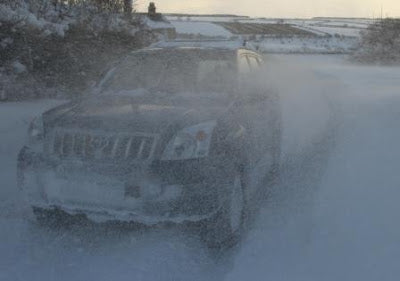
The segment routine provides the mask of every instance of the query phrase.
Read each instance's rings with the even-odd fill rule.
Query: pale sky
[[[400,17],[400,0],[308,0],[153,0],[156,4],[157,8],[159,12],[170,13],[192,13],[196,14],[225,13],[258,17],[306,18],[318,16],[347,17],[380,17],[382,7],[383,16]],[[145,11],[150,1],[142,0],[136,0],[138,11]]]

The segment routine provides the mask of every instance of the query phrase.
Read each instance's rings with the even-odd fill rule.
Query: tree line
[[[9,6],[15,8],[25,5],[29,6],[33,10],[39,13],[50,9],[54,9],[60,12],[66,12],[64,11],[73,8],[94,7],[100,11],[110,12],[117,13],[124,13],[129,14],[134,11],[134,0],[3,0],[4,4]]]
[[[79,96],[99,79],[102,73],[122,57],[134,50],[150,44],[156,40],[156,36],[142,25],[140,16],[134,12],[134,1],[129,0],[0,0],[0,100],[16,100],[47,97],[58,97],[69,98]]]
[[[378,20],[372,24],[362,33],[359,48],[355,54],[355,58],[360,61],[378,63],[387,63],[391,64],[396,63],[400,63],[400,18],[387,18],[385,19]]]

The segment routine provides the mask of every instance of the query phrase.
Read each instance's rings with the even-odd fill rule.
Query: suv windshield
[[[217,50],[197,50],[190,49],[186,50],[158,50],[142,52],[133,54],[125,59],[111,74],[108,79],[104,82],[102,91],[108,93],[114,93],[130,91],[140,89],[144,89],[151,91],[174,93],[185,92],[230,92],[235,88],[236,80],[236,65],[234,59],[235,57],[233,52]]]

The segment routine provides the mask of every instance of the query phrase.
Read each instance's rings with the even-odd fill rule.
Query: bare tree
[[[400,19],[387,18],[378,21],[369,26],[367,30],[362,33],[360,46],[360,50],[356,54],[356,58],[364,61],[387,62],[391,63],[400,61]]]

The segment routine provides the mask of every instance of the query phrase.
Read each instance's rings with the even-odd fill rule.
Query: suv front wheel
[[[231,192],[223,207],[215,216],[206,221],[202,231],[202,238],[209,248],[214,248],[229,247],[235,245],[239,240],[243,232],[244,223],[247,212],[247,202],[244,177],[242,173],[238,172],[233,179]]]

